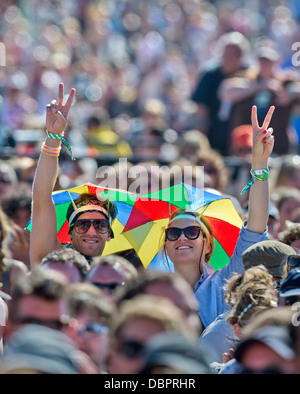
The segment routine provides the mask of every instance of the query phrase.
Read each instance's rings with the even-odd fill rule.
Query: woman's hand
[[[75,89],[71,89],[69,96],[65,104],[63,103],[64,99],[64,87],[63,83],[59,83],[58,101],[54,100],[46,106],[47,111],[46,116],[46,126],[47,130],[51,133],[58,134],[62,134],[66,126],[67,122],[68,115],[74,99],[76,91]]]
[[[274,144],[273,129],[268,128],[275,110],[275,106],[271,106],[264,120],[262,127],[259,126],[257,116],[257,107],[253,105],[251,117],[252,121],[253,137],[252,160],[252,169],[255,170],[266,168],[268,160],[273,150]]]

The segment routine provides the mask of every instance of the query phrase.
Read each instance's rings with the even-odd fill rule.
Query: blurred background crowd
[[[58,82],[64,82],[67,93],[72,86],[77,89],[76,100],[72,108],[66,134],[77,160],[72,162],[64,149],[60,159],[60,171],[56,189],[72,187],[88,181],[98,183],[107,176],[107,164],[112,176],[125,178],[129,187],[128,172],[133,165],[145,166],[148,171],[147,187],[162,183],[164,164],[182,173],[185,166],[203,166],[203,186],[216,192],[230,195],[242,216],[247,213],[247,194],[241,197],[240,192],[249,179],[252,140],[249,114],[252,104],[258,105],[260,120],[272,103],[277,107],[271,125],[274,129],[275,143],[274,152],[270,161],[272,210],[270,218],[270,233],[275,239],[291,224],[299,221],[300,158],[299,154],[300,116],[300,79],[297,50],[300,39],[299,19],[300,7],[297,1],[241,1],[167,0],[133,1],[99,0],[68,0],[63,2],[46,0],[6,0],[1,2],[0,41],[4,49],[0,77],[0,199],[5,212],[19,227],[24,228],[30,219],[31,186],[42,141],[45,137],[45,105],[56,97]],[[120,174],[119,158],[127,158],[126,173]],[[113,186],[118,187],[118,179],[114,180]]]
[[[30,270],[29,253],[29,232],[24,230],[30,219],[32,182],[45,133],[45,107],[51,100],[57,98],[58,84],[63,81],[67,94],[72,87],[76,88],[76,98],[71,110],[65,135],[72,147],[76,161],[72,161],[64,147],[60,159],[60,171],[55,189],[63,189],[89,182],[98,183],[107,177],[108,186],[119,187],[118,179],[127,179],[127,189],[134,179],[128,179],[128,173],[133,166],[145,166],[149,175],[145,182],[149,189],[164,184],[164,174],[172,183],[187,166],[195,169],[190,183],[195,184],[199,175],[205,188],[230,197],[242,218],[247,218],[248,195],[239,194],[250,178],[252,138],[250,111],[253,104],[257,105],[259,119],[263,119],[270,105],[275,105],[276,109],[271,125],[274,129],[275,147],[270,162],[271,201],[268,228],[270,238],[285,244],[299,255],[300,251],[300,58],[300,3],[296,0],[134,0],[0,0],[0,261],[9,256],[14,262],[8,277],[5,264],[0,263],[0,276],[4,291],[9,295],[19,275]],[[92,288],[75,286],[69,300],[74,318],[82,322],[76,332],[85,347],[84,335],[91,339],[93,333],[102,334],[115,306],[106,306]],[[122,338],[124,321],[135,316],[147,322],[135,332],[146,336],[153,310],[159,325],[152,332],[172,330],[184,335],[187,329],[180,324],[185,322],[168,303],[159,310],[157,302],[141,300],[136,308],[128,306],[115,322],[113,336]],[[50,297],[60,297],[59,290],[67,285],[53,276],[54,287],[46,289],[50,282],[41,272],[22,281],[14,294],[15,299],[22,298],[23,291],[53,293]],[[128,353],[123,366],[113,365],[111,371],[132,371],[128,360],[139,354],[138,343],[131,341],[121,346],[116,340],[116,351]],[[162,275],[147,271],[145,284],[137,283],[138,287],[162,278],[163,287],[185,288],[183,284],[176,286]],[[29,343],[44,338],[25,329],[19,339]],[[194,343],[186,343],[174,336],[172,345],[183,343],[183,350],[189,349],[192,359]],[[96,327],[85,324],[85,307],[99,323]],[[197,359],[197,373],[208,372],[206,362]],[[60,338],[52,338],[59,350],[70,354],[70,349],[61,347]],[[263,270],[261,275],[267,286],[273,288],[273,283]],[[100,359],[95,361],[101,372],[106,371]],[[47,342],[38,345],[45,350],[54,346]],[[299,334],[297,330],[297,359],[299,364]],[[119,165],[119,158],[126,159],[126,168]],[[187,304],[184,311],[192,312],[194,307]],[[196,170],[197,165],[204,169],[200,176]],[[53,364],[46,372],[58,371]],[[184,373],[190,372],[190,365],[185,365]],[[173,168],[171,180],[167,167]],[[18,341],[15,350],[19,360]],[[93,353],[93,343],[87,351]],[[289,310],[286,321],[292,318]],[[298,274],[296,288],[300,287]],[[181,293],[177,299],[185,300]],[[137,339],[135,333],[128,337]],[[299,264],[296,254],[294,260]]]

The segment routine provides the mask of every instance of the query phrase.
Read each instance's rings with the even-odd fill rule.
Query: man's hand
[[[46,127],[48,132],[56,134],[62,134],[66,126],[67,122],[68,115],[74,99],[76,91],[75,89],[71,89],[69,96],[65,104],[63,103],[64,99],[64,83],[59,83],[58,101],[54,100],[46,106],[47,111],[46,116]]]

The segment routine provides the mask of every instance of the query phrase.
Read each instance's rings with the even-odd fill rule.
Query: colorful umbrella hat
[[[218,269],[227,264],[233,253],[242,225],[242,221],[231,200],[228,198],[218,195],[182,183],[174,186],[141,196],[136,199],[123,231],[123,234],[135,250],[144,266],[146,268],[156,259],[163,245],[164,239],[164,233],[173,212],[180,208],[189,209],[196,211],[205,216],[209,221],[212,227],[214,236],[215,248],[210,263],[214,269]]]
[[[66,218],[66,215],[70,204],[82,194],[88,193],[92,195],[97,195],[99,199],[109,199],[110,201],[114,202],[117,208],[117,215],[112,224],[112,229],[114,233],[114,238],[108,242],[106,244],[103,255],[111,254],[130,249],[132,248],[132,246],[123,234],[124,227],[129,217],[137,197],[133,194],[125,191],[114,189],[100,187],[91,183],[87,183],[76,187],[65,190],[57,191],[52,193],[52,197],[55,205],[57,220],[57,234],[59,239],[62,244],[66,244],[71,243],[68,233],[69,233],[69,224]],[[26,228],[31,231],[32,223],[31,220]]]

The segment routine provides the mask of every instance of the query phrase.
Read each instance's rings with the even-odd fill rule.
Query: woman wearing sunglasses
[[[263,180],[257,176],[261,170],[267,168],[268,160],[272,152],[274,144],[274,138],[272,134],[272,129],[268,129],[275,107],[270,107],[262,126],[259,126],[257,118],[257,109],[254,105],[252,112],[253,145],[252,154],[252,171],[253,183],[250,188],[248,210],[248,219],[241,229],[234,253],[229,262],[224,268],[215,272],[209,264],[209,260],[214,248],[214,244],[212,230],[207,220],[196,212],[178,210],[172,216],[165,233],[165,241],[164,250],[168,257],[172,261],[175,271],[184,277],[194,290],[199,304],[198,312],[205,328],[214,321],[216,317],[227,310],[228,306],[225,301],[223,288],[229,278],[235,273],[243,272],[242,254],[249,246],[263,240],[267,239],[267,224],[269,208],[269,189],[267,177]]]

